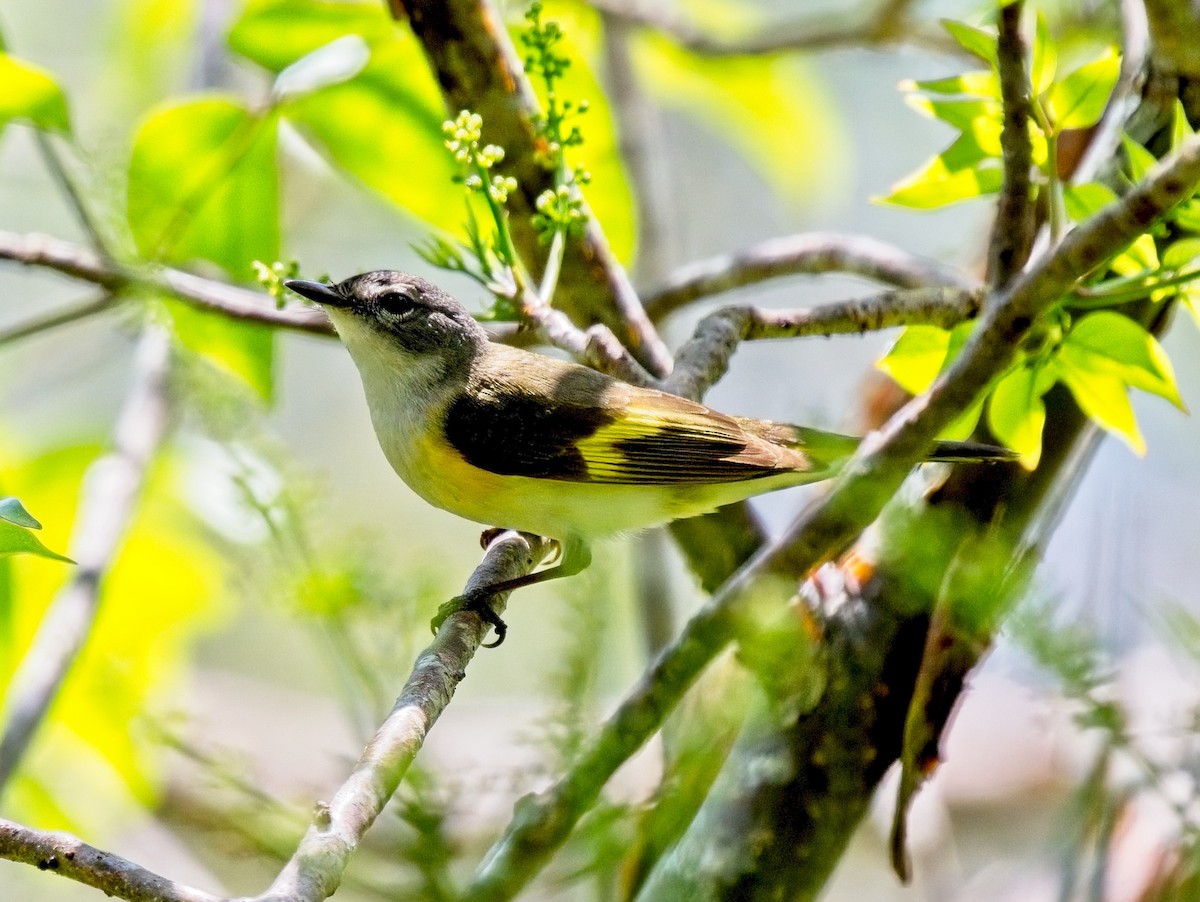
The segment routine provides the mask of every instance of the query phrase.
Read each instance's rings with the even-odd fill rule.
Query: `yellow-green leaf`
[[[253,260],[279,258],[278,176],[275,158],[277,125],[273,116],[254,114],[233,98],[205,97],[184,100],[153,110],[136,132],[129,172],[128,203],[129,222],[140,251],[147,256],[181,263],[198,258],[213,261],[235,277],[253,278]]]
[[[1080,67],[1052,86],[1047,94],[1045,106],[1055,131],[1090,127],[1100,120],[1120,73],[1120,56],[1115,48],[1109,48],[1096,59]]]
[[[0,519],[19,526],[30,529],[42,529],[41,524],[28,512],[17,498],[13,497],[0,498]]]
[[[1056,72],[1057,62],[1057,48],[1050,33],[1044,11],[1040,9],[1037,12],[1035,34],[1030,71],[1030,78],[1035,96],[1039,96],[1051,86]]]
[[[995,32],[979,29],[961,22],[943,18],[940,23],[956,42],[966,50],[995,67],[997,58],[997,36]]]
[[[231,319],[218,313],[201,310],[179,301],[165,298],[164,303],[171,317],[175,336],[182,346],[195,353],[220,372],[237,378],[269,404],[273,399],[274,330],[268,327]]]
[[[999,100],[1001,96],[998,76],[993,70],[982,70],[939,79],[918,81],[904,81],[899,86],[902,91],[924,91],[930,93],[949,95],[957,94],[986,99]]]
[[[988,427],[1000,442],[1020,454],[1021,465],[1030,470],[1035,469],[1040,459],[1046,412],[1038,386],[1037,374],[1031,367],[1021,366],[1002,377],[988,398]]]
[[[1089,218],[1103,208],[1119,200],[1116,194],[1109,186],[1096,182],[1065,186],[1064,195],[1065,205],[1068,216],[1075,222],[1081,222]]]
[[[1061,357],[1056,360],[1056,371],[1059,378],[1068,388],[1084,413],[1101,427],[1119,437],[1138,455],[1144,455],[1146,450],[1145,441],[1138,427],[1125,382],[1117,375],[1107,372],[1070,366]]]
[[[887,374],[903,388],[912,394],[920,394],[930,386],[940,371],[946,359],[951,340],[951,332],[932,326],[910,326],[902,333],[883,358],[877,362],[877,367]]]
[[[1167,354],[1157,340],[1140,325],[1127,317],[1112,311],[1097,311],[1083,317],[1073,326],[1059,350],[1059,358],[1072,368],[1113,375],[1129,385],[1160,396],[1182,409],[1186,409],[1179,394],[1173,367]]]
[[[59,85],[51,75],[41,68],[0,51],[0,128],[12,120],[24,121],[41,130],[68,133],[71,129],[66,99]]]
[[[15,524],[6,519],[0,519],[0,556],[15,554],[29,554],[50,559],[70,563],[74,563],[70,559],[47,548],[29,529]]]

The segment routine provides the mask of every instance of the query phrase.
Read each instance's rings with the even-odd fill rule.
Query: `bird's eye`
[[[390,313],[398,315],[414,311],[415,299],[410,293],[403,290],[393,289],[379,296],[378,301],[381,308]]]

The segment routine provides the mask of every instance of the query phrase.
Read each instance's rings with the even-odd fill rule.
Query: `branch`
[[[794,52],[829,50],[847,47],[878,47],[900,44],[911,44],[947,53],[962,53],[960,49],[943,34],[933,31],[916,31],[908,20],[908,9],[914,0],[884,0],[874,14],[861,21],[846,16],[834,24],[829,24],[830,16],[791,22],[773,23],[768,27],[735,37],[714,34],[700,28],[688,18],[673,11],[673,4],[658,4],[651,0],[591,0],[591,5],[605,14],[663,33],[689,51],[702,56],[747,56]]]
[[[778,277],[801,274],[849,273],[901,288],[940,287],[972,288],[971,282],[953,271],[913,255],[887,243],[863,236],[816,232],[775,238],[730,255],[723,255],[692,263],[678,269],[663,287],[646,295],[646,309],[653,320],[658,321],[695,300]]]
[[[5,330],[0,330],[0,346],[8,344],[65,325],[83,320],[112,308],[114,301],[114,295],[106,293],[104,295],[29,321],[15,325]]]
[[[155,327],[144,332],[136,357],[133,386],[117,420],[113,451],[90,465],[84,480],[85,491],[71,545],[71,556],[79,563],[71,579],[54,599],[12,681],[5,700],[7,720],[0,746],[0,793],[13,774],[90,633],[100,599],[101,584],[116,557],[135,512],[146,474],[165,433],[168,417],[167,376],[171,348],[167,334]]]
[[[137,289],[166,294],[199,308],[217,312],[235,319],[312,334],[333,335],[333,330],[326,317],[319,311],[307,308],[276,309],[274,300],[264,293],[252,291],[169,267],[140,271],[122,266],[78,245],[47,236],[0,231],[0,260],[9,260],[30,266],[47,268],[79,280],[96,284],[113,293]]]
[[[741,341],[860,333],[905,325],[924,324],[950,328],[975,316],[980,310],[982,291],[945,287],[889,291],[862,298],[825,304],[809,309],[783,311],[737,306],[723,308],[701,320],[690,339],[678,352],[676,368],[666,383],[668,391],[693,399],[702,397],[726,372],[732,355]]]
[[[827,495],[806,511],[777,544],[760,552],[685,627],[681,637],[658,658],[561,779],[544,793],[523,800],[506,832],[494,846],[465,897],[475,900],[511,899],[562,843],[617,768],[651,736],[701,671],[731,639],[735,623],[763,574],[805,574],[835,553],[872,521],[934,439],[1010,359],[1036,317],[1057,301],[1078,278],[1122,248],[1200,185],[1200,137],[1191,137],[1175,157],[1154,169],[1148,177],[1120,200],[1077,228],[1050,254],[987,303],[983,319],[953,367],[926,394],[907,403],[880,433],[865,439]]]
[[[0,818],[0,858],[31,864],[44,871],[52,871],[67,878],[102,891],[107,895],[133,902],[224,902],[219,897],[174,882],[119,856],[97,849],[66,833],[35,830]]]
[[[510,227],[519,254],[535,271],[545,264],[546,251],[531,223],[537,197],[552,185],[552,176],[541,164],[532,122],[541,112],[501,18],[486,0],[388,0],[395,18],[407,17],[426,54],[449,111],[468,109],[482,116],[486,140],[505,148],[505,158],[499,168],[518,181],[519,189],[509,195]],[[568,243],[555,300],[575,323],[585,327],[597,321],[607,325],[649,371],[660,377],[671,370],[670,355],[644,310],[623,268],[617,262],[597,221],[589,215],[585,235]]]
[[[1002,288],[1020,271],[1029,257],[1036,227],[1032,197],[1031,172],[1033,151],[1029,130],[1032,106],[1031,89],[1025,67],[1025,50],[1020,31],[1022,3],[1018,2],[1001,7],[997,54],[1004,117],[1001,138],[1004,171],[1003,182],[989,244],[988,283]],[[1060,202],[1052,197],[1051,204]]]
[[[393,709],[363,752],[352,773],[329,803],[319,803],[312,823],[293,856],[269,889],[253,902],[319,902],[335,892],[357,845],[391,798],[434,723],[447,706],[489,627],[475,612],[460,611],[447,618],[431,645],[418,657],[411,674]],[[491,540],[483,561],[470,576],[466,592],[528,573],[548,552],[552,544],[542,538],[505,530]],[[491,599],[498,613],[503,614],[507,594]]]

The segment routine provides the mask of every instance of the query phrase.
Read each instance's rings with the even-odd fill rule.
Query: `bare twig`
[[[942,33],[917,29],[908,20],[907,12],[914,0],[884,0],[873,15],[860,20],[847,16],[831,23],[830,16],[793,22],[773,23],[769,27],[734,36],[712,34],[700,28],[689,19],[675,11],[672,4],[657,3],[652,0],[591,0],[592,5],[608,15],[621,18],[632,24],[659,31],[694,53],[707,56],[745,56],[835,49],[845,47],[880,47],[889,45],[910,44],[948,53],[961,53],[960,49]]]
[[[354,770],[329,803],[319,803],[314,820],[295,853],[268,890],[254,899],[258,902],[318,902],[333,894],[357,845],[389,801],[436,720],[448,704],[489,627],[474,612],[461,611],[446,619],[432,644],[418,658],[407,683],[388,716],[362,754]],[[519,576],[532,569],[548,552],[552,544],[543,539],[507,530],[493,538],[483,561],[468,580],[467,591]],[[506,595],[492,598],[498,612],[502,613]]]
[[[598,370],[633,384],[646,387],[660,387],[660,383],[638,363],[607,326],[598,323],[585,330],[578,328],[565,313],[547,305],[531,291],[525,291],[522,313],[550,345],[568,352],[580,361]]]
[[[144,333],[136,357],[133,386],[117,421],[113,451],[91,465],[85,478],[85,489],[71,546],[71,556],[79,563],[70,581],[52,602],[26,655],[17,670],[4,701],[7,718],[0,746],[0,792],[10,779],[90,633],[100,601],[101,584],[118,553],[135,511],[146,473],[164,435],[168,418],[167,373],[170,355],[170,341],[163,331],[153,326]]]
[[[617,768],[648,739],[706,665],[729,642],[738,611],[755,579],[766,572],[803,575],[831,556],[873,520],[938,433],[973,400],[994,372],[1015,354],[1015,346],[1037,316],[1063,295],[1077,279],[1136,237],[1200,185],[1200,137],[1193,137],[1123,198],[1069,234],[1057,248],[1016,279],[1009,290],[990,299],[979,327],[954,365],[927,394],[908,402],[879,434],[866,438],[828,494],[802,515],[778,543],[757,555],[686,625],[680,638],[660,656],[580,755],[568,773],[545,792],[523,801],[513,822],[492,849],[466,896],[474,901],[510,899],[550,858]]]
[[[106,294],[98,298],[92,299],[46,316],[22,323],[5,330],[0,330],[0,346],[7,344],[65,325],[77,322],[108,310],[113,306],[114,298],[112,294]]]
[[[203,309],[207,309],[233,318],[311,334],[334,335],[333,330],[324,314],[317,310],[302,308],[277,309],[273,300],[267,295],[176,269],[165,267],[143,271],[124,268],[79,245],[42,235],[0,231],[0,259],[53,270],[76,279],[93,283],[113,292],[137,289],[163,293]]]
[[[798,274],[849,273],[901,288],[939,287],[973,288],[972,282],[954,271],[918,257],[887,243],[863,236],[828,233],[804,233],[771,239],[736,253],[694,262],[678,269],[665,286],[647,295],[645,303],[649,314],[656,322],[695,300],[774,278]]]
[[[119,856],[97,849],[66,833],[38,831],[0,818],[0,858],[27,863],[100,890],[107,895],[133,902],[224,902],[219,897],[172,881]]]
[[[106,257],[111,257],[105,238],[87,207],[81,193],[66,169],[56,147],[52,136],[40,130],[35,130],[35,137],[39,150],[52,176],[73,210],[78,221],[86,233],[94,250]]]
[[[720,309],[701,320],[690,339],[678,352],[676,368],[667,381],[667,390],[694,399],[701,398],[726,372],[732,355],[741,341],[808,336],[859,333],[904,325],[924,324],[950,328],[977,315],[982,301],[982,291],[945,287],[889,291],[866,297],[799,310],[770,310],[754,307],[733,306]]]
[[[1008,4],[1001,8],[997,51],[1004,119],[1001,136],[1004,170],[1003,185],[998,202],[996,219],[991,231],[988,266],[988,282],[1002,289],[1026,263],[1032,246],[1035,228],[1033,197],[1031,189],[1032,144],[1029,132],[1031,112],[1031,89],[1025,67],[1025,48],[1020,32],[1022,2]]]

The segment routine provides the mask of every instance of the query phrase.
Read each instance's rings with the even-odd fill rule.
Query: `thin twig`
[[[852,334],[914,324],[934,325],[948,329],[977,315],[982,301],[982,291],[947,287],[889,291],[861,298],[825,304],[803,310],[773,310],[744,306],[733,306],[720,309],[701,320],[690,339],[677,353],[676,369],[666,381],[666,390],[693,399],[700,399],[727,371],[732,355],[741,341],[821,335]]]
[[[316,815],[295,853],[268,890],[254,902],[317,902],[333,894],[357,845],[389,801],[436,720],[448,704],[489,627],[475,612],[461,611],[446,619],[431,645],[418,658],[406,684],[389,715],[361,755],[353,772],[328,803],[318,803]],[[485,558],[467,582],[466,592],[525,574],[540,562],[552,546],[547,540],[507,530],[491,540]],[[492,601],[498,613],[502,613],[506,596],[495,596]]]
[[[1025,66],[1025,48],[1020,32],[1022,2],[1014,2],[1001,8],[997,53],[1004,118],[1001,136],[1004,171],[1003,184],[989,243],[988,282],[998,288],[1006,286],[1027,261],[1032,247],[1035,225],[1031,177],[1033,151],[1029,130],[1032,105],[1031,88]]]
[[[561,844],[619,766],[650,737],[706,665],[730,641],[735,615],[750,593],[745,591],[761,573],[793,572],[797,579],[841,548],[873,520],[940,431],[970,403],[995,372],[1009,360],[1036,316],[1056,302],[1083,274],[1134,239],[1200,185],[1200,137],[1193,137],[1123,198],[1071,232],[1057,248],[1016,279],[1009,290],[985,303],[984,318],[955,363],[927,394],[912,400],[876,435],[866,438],[828,494],[807,510],[775,545],[759,554],[686,625],[680,638],[660,656],[576,760],[567,774],[545,792],[523,801],[514,819],[490,852],[465,898],[492,901],[512,898],[540,869]]]
[[[910,44],[950,54],[962,54],[961,49],[943,33],[915,29],[908,20],[907,11],[914,0],[884,0],[874,14],[860,20],[847,16],[832,24],[828,15],[815,19],[776,23],[741,35],[714,34],[702,29],[688,18],[674,11],[673,4],[658,3],[653,0],[592,0],[592,5],[605,14],[623,19],[629,23],[659,31],[695,54],[707,56],[749,56],[782,53],[829,50],[847,47],[880,47],[889,45]]]
[[[35,135],[39,150],[52,176],[70,205],[78,221],[87,235],[94,250],[106,258],[111,258],[106,239],[90,212],[84,199],[65,167],[50,135],[40,130],[36,130]]]
[[[775,278],[801,274],[847,273],[902,288],[937,286],[973,288],[972,282],[954,271],[918,257],[887,243],[863,236],[817,232],[778,237],[735,253],[690,263],[673,273],[665,286],[647,295],[645,300],[647,312],[656,322],[695,300]]]
[[[522,311],[527,320],[550,345],[567,352],[586,365],[635,385],[646,387],[661,387],[659,382],[637,362],[606,325],[596,324],[586,330],[578,328],[564,312],[543,303],[537,295],[528,290],[523,293],[524,302]]]
[[[46,316],[16,325],[6,330],[0,330],[0,347],[43,332],[51,330],[63,325],[74,323],[111,309],[114,304],[114,295],[106,294],[98,298],[92,299]]]
[[[167,374],[170,356],[170,338],[160,329],[152,326],[144,333],[136,356],[133,387],[120,413],[116,426],[113,450],[89,467],[70,553],[78,563],[69,582],[54,599],[12,681],[5,700],[6,722],[0,746],[0,793],[11,778],[88,637],[100,603],[102,582],[116,557],[133,517],[148,469],[164,436],[168,419]]]
[[[273,299],[264,293],[253,291],[169,267],[141,270],[123,267],[79,245],[43,235],[0,231],[0,259],[53,270],[76,279],[93,283],[113,292],[137,289],[169,295],[199,308],[211,310],[232,318],[311,334],[334,335],[332,327],[321,311],[305,308],[277,309]]]
[[[133,902],[226,902],[219,897],[172,881],[122,857],[97,849],[66,833],[35,830],[0,818],[0,858],[31,864],[44,871],[51,871],[67,878],[102,891],[107,895]]]

